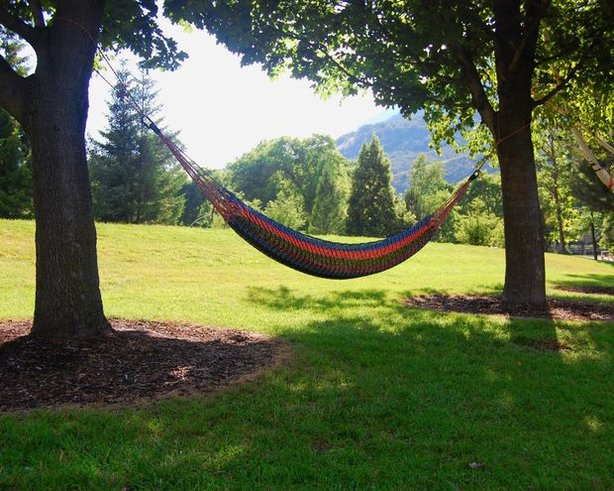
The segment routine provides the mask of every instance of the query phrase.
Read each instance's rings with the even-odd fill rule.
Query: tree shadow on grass
[[[396,445],[422,457],[439,474],[421,481],[408,469],[404,477],[419,485],[474,485],[481,480],[467,464],[480,461],[499,485],[514,487],[587,485],[606,488],[613,482],[606,463],[599,461],[604,451],[610,458],[614,456],[607,443],[614,403],[607,393],[613,389],[611,381],[613,336],[610,323],[561,324],[547,319],[520,319],[437,312],[406,307],[400,298],[387,295],[384,290],[339,291],[324,295],[296,295],[290,290],[257,289],[250,297],[275,308],[290,305],[297,308],[330,309],[328,318],[312,322],[301,332],[292,334],[293,338],[311,348],[313,363],[327,367],[325,379],[336,380],[339,388],[336,413],[339,419],[326,438],[319,436],[319,444],[333,449],[343,445],[340,433],[362,423],[366,428],[356,432],[352,444],[362,448],[374,447],[385,453],[392,438]],[[317,384],[304,384],[307,399],[317,398]],[[394,475],[394,464],[383,457],[380,463]]]
[[[7,484],[23,483],[41,486],[61,482],[67,487],[82,485],[120,488],[331,489],[340,488],[443,489],[612,488],[611,416],[614,412],[611,381],[613,336],[611,324],[579,323],[560,325],[550,320],[526,320],[437,312],[405,307],[402,297],[378,289],[303,295],[288,289],[253,288],[248,294],[251,302],[291,316],[298,308],[311,319],[298,328],[284,328],[284,315],[271,328],[296,342],[297,359],[290,368],[272,373],[259,383],[219,395],[215,400],[193,399],[168,400],[133,411],[47,414],[38,419],[0,422],[5,441],[0,441],[0,466],[10,470]],[[547,351],[534,348],[527,339],[563,342],[569,349]],[[31,436],[40,423],[57,429],[33,446]],[[29,479],[26,467],[36,465],[38,475]],[[69,477],[60,482],[60,471]]]
[[[336,291],[325,296],[313,295],[296,295],[290,288],[283,286],[276,289],[272,289],[253,287],[248,287],[248,298],[250,302],[259,305],[263,305],[271,309],[279,311],[288,311],[309,309],[314,310],[319,310],[339,308],[344,309],[367,305],[385,305],[387,302],[387,292],[383,290],[358,290]]]
[[[551,282],[555,289],[580,293],[589,294],[614,296],[614,274],[610,275],[594,274],[567,274],[563,280]]]

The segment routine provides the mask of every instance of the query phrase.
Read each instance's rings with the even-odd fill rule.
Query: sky
[[[375,105],[370,94],[346,98],[335,96],[325,100],[316,95],[307,81],[294,80],[286,75],[272,81],[258,66],[241,67],[239,58],[215,42],[215,38],[202,31],[185,32],[178,28],[168,28],[172,35],[189,57],[178,70],[171,72],[150,72],[151,77],[157,82],[158,101],[162,106],[163,125],[174,131],[180,131],[179,137],[189,155],[203,167],[220,168],[231,162],[263,141],[282,136],[307,137],[313,134],[327,134],[336,137],[355,130],[364,124],[380,121],[391,115],[391,112]],[[90,107],[87,133],[94,137],[106,126],[107,102],[110,98],[110,91],[106,83],[95,74],[90,84]]]

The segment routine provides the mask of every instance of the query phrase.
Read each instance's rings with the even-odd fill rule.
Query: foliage
[[[387,236],[397,230],[399,221],[396,211],[397,210],[395,192],[391,185],[391,167],[389,159],[385,156],[381,144],[375,135],[369,143],[362,146],[358,159],[358,165],[354,172],[352,180],[352,187],[348,205],[347,232],[351,235],[363,235],[376,237]]]
[[[153,83],[143,71],[138,79],[131,78],[127,70],[119,72],[122,81],[114,88],[112,100],[109,104],[109,130],[101,132],[103,142],[94,142],[90,158],[91,175],[95,218],[104,221],[120,221],[132,223],[177,223],[182,214],[185,200],[179,193],[186,180],[174,164],[173,157],[153,133],[142,125],[140,114],[145,113],[154,118],[159,109],[156,103]],[[139,111],[134,106],[135,102],[139,107]]]
[[[497,247],[503,247],[503,215],[500,184],[501,178],[499,173],[490,174],[483,172],[478,179],[474,180],[463,198],[443,224],[437,239],[443,242],[463,243],[477,245],[485,245]]]
[[[573,179],[570,180],[571,193],[581,204],[596,212],[611,212],[614,208],[614,193],[606,188],[592,169],[589,162],[579,158],[570,170],[573,174]],[[600,165],[611,173],[614,172],[614,155],[608,159],[604,159],[600,160]]]
[[[466,213],[467,208],[474,199],[479,198],[482,202],[486,211],[500,218],[503,218],[503,210],[501,194],[501,177],[499,173],[491,173],[482,172],[479,177],[472,182],[465,196],[459,205],[459,209]]]
[[[24,218],[32,216],[32,192],[31,171],[28,164],[28,146],[24,136],[15,120],[5,111],[0,108],[0,218]]]
[[[404,203],[408,213],[412,216],[421,219],[431,214],[447,200],[453,188],[444,178],[444,162],[431,162],[425,154],[419,154],[413,162],[409,174],[408,187],[404,197]],[[434,240],[447,241],[454,241],[453,234],[453,225],[455,216],[453,213],[443,224]]]
[[[319,177],[324,162],[329,162],[340,169],[349,167],[349,163],[336,149],[334,141],[328,136],[316,135],[305,139],[283,137],[261,143],[253,150],[245,154],[228,166],[229,179],[231,188],[240,193],[248,200],[260,200],[264,207],[268,206],[269,201],[276,200],[280,191],[279,184],[292,187],[294,193],[300,194],[304,203],[304,210],[307,216],[311,216],[317,192]]]
[[[0,217],[7,218],[30,217],[32,213],[32,191],[31,172],[29,164],[29,146],[24,134],[16,120],[4,109],[0,109]],[[21,73],[25,72],[23,66],[25,58],[20,55],[23,45],[14,37],[0,31],[0,50],[9,65],[13,67]]]
[[[602,235],[601,244],[604,248],[614,252],[614,213],[604,214],[602,222]]]
[[[201,212],[201,208],[204,204],[206,200],[200,191],[197,185],[192,181],[191,181],[183,185],[181,191],[181,195],[183,195],[185,199],[185,203],[182,215],[179,222],[184,225],[190,226],[194,225],[203,226],[201,220],[202,217]]]
[[[270,218],[286,226],[296,230],[303,229],[307,221],[307,216],[303,196],[295,191],[292,185],[287,181],[280,179],[278,182],[278,190],[276,198],[266,204],[265,212]]]
[[[321,169],[319,173],[319,179],[314,204],[309,222],[309,232],[317,234],[342,234],[345,230],[345,223],[347,215],[347,211],[349,195],[350,179],[344,167],[340,166],[338,161],[328,160],[321,164]]]
[[[448,198],[452,188],[444,179],[444,168],[442,162],[429,162],[428,158],[424,154],[420,154],[413,163],[410,173],[409,184],[409,188],[405,195],[405,202],[408,210],[416,216],[421,218],[431,214]]]
[[[466,213],[458,216],[454,223],[454,236],[457,242],[466,244],[475,245],[499,247],[504,247],[503,222],[502,218],[489,211],[481,198],[475,197],[466,208]]]
[[[567,253],[566,248],[572,225],[577,215],[578,202],[574,199],[569,186],[574,179],[574,167],[570,150],[570,142],[565,138],[565,134],[551,128],[542,128],[534,133],[537,139],[536,148],[537,152],[536,159],[541,206],[544,217],[546,243],[558,242],[560,252]]]

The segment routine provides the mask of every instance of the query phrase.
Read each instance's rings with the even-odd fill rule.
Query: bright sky
[[[294,80],[285,76],[272,81],[258,66],[241,67],[238,56],[232,54],[206,33],[198,31],[187,33],[177,28],[171,31],[180,46],[190,56],[176,72],[152,72],[151,76],[157,81],[159,91],[158,100],[163,107],[161,114],[168,129],[181,131],[179,137],[191,157],[204,167],[222,167],[256,146],[259,142],[282,136],[306,137],[315,133],[328,134],[336,138],[365,124],[385,119],[390,113],[375,105],[370,94],[349,98],[334,97],[324,100],[314,94],[308,82]],[[90,105],[88,132],[93,136],[106,127],[107,101],[110,97],[108,86],[95,74],[90,85]]]

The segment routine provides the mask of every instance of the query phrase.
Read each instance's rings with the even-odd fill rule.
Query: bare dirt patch
[[[439,311],[479,314],[485,314],[506,315],[510,317],[537,318],[543,318],[555,320],[592,321],[614,321],[614,307],[610,305],[566,300],[550,299],[547,306],[543,308],[535,307],[518,307],[502,302],[500,298],[492,296],[451,295],[426,295],[407,298],[405,302],[407,306]]]
[[[180,395],[205,394],[251,378],[276,366],[288,358],[290,349],[283,343],[266,336],[242,331],[166,322],[112,320],[113,335],[97,339],[76,339],[65,342],[37,340],[27,337],[31,324],[25,321],[0,321],[0,411],[20,410],[44,407],[122,404]]]

